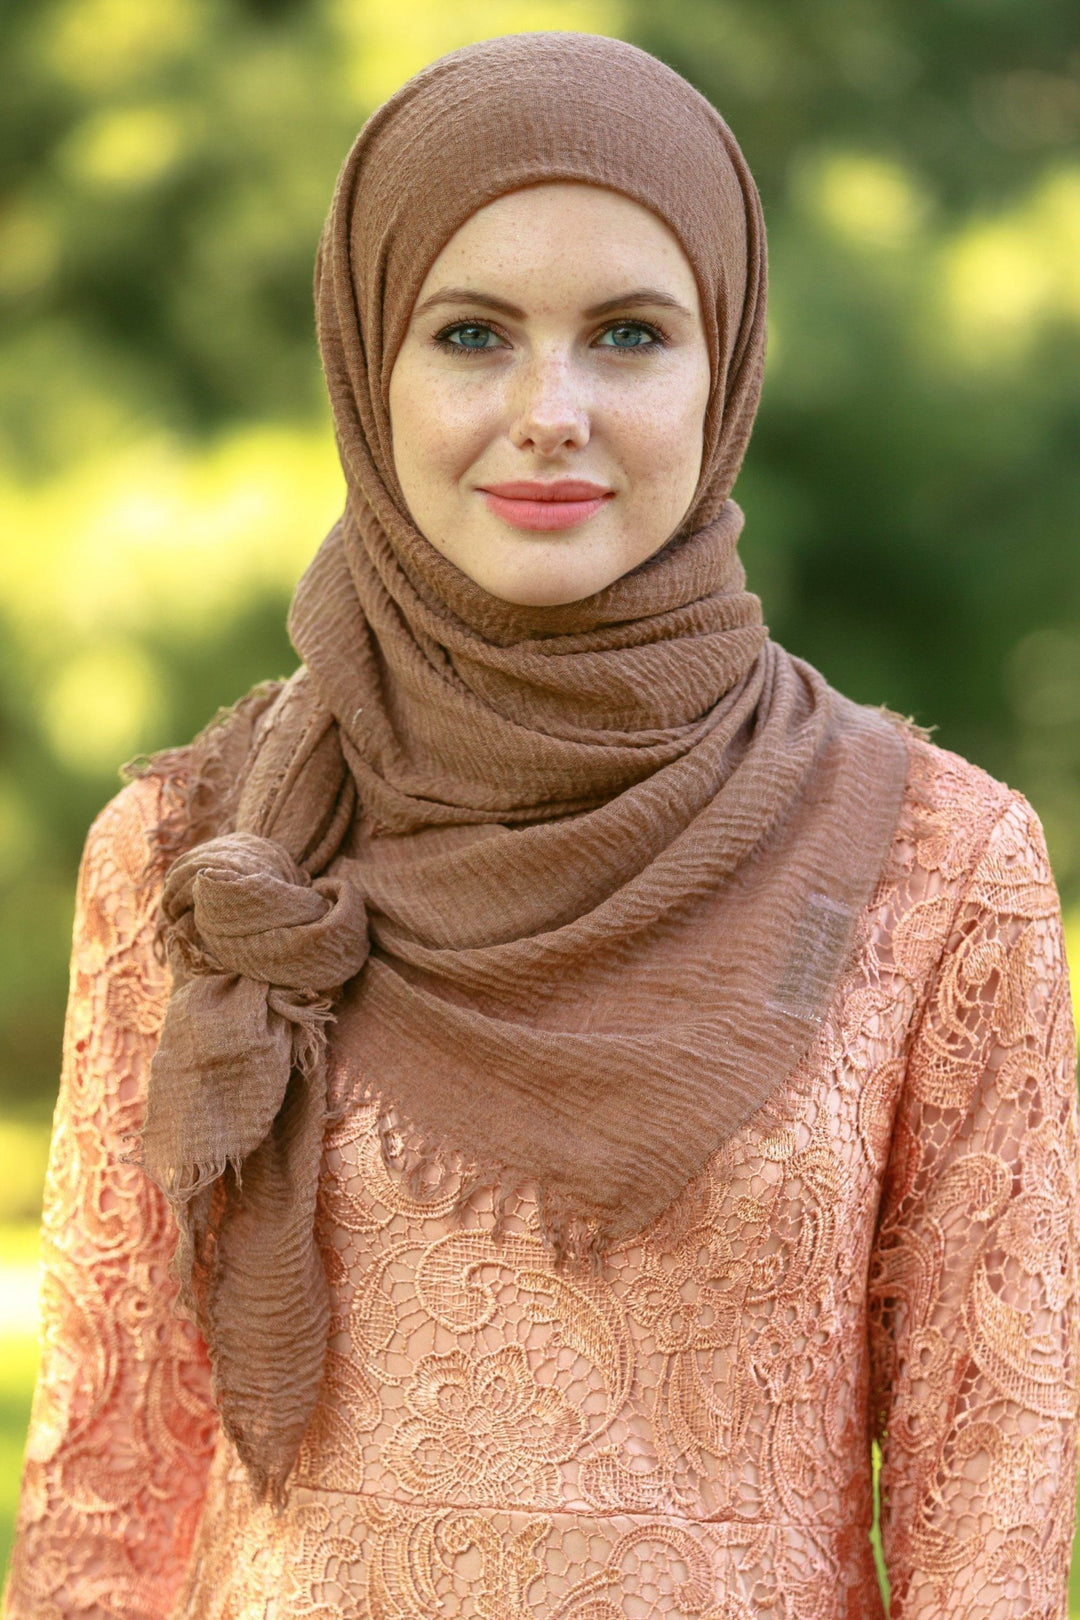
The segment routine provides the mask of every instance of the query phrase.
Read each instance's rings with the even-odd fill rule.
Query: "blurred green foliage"
[[[856,697],[887,703],[939,727],[937,737],[1028,792],[1043,816],[1068,904],[1080,902],[1080,434],[1080,18],[1071,0],[702,0],[398,0],[10,0],[0,13],[0,981],[0,1111],[32,1121],[46,1116],[55,1088],[74,869],[88,820],[115,788],[117,762],[131,753],[185,738],[255,680],[293,667],[282,619],[291,584],[335,514],[341,491],[322,396],[309,308],[312,257],[337,166],[366,111],[425,60],[467,39],[530,27],[572,26],[622,34],[657,52],[702,87],[732,122],[761,184],[772,241],[771,354],[762,414],[738,493],[748,515],[743,554],[775,634]]]
[[[26,1222],[9,1226],[0,1219],[0,1587],[2,1585],[12,1539],[20,1485],[25,1437],[39,1357],[38,1342],[31,1322],[38,1245],[37,1225]]]
[[[632,36],[693,78],[731,120],[762,188],[770,234],[773,352],[762,413],[738,496],[749,515],[743,553],[777,639],[811,659],[852,696],[896,707],[938,727],[937,738],[1030,794],[1043,817],[1067,901],[1080,893],[1080,11],[1066,0],[946,0],[930,6],[892,0],[755,0],[754,5],[678,0],[659,8],[643,0],[626,17]]]

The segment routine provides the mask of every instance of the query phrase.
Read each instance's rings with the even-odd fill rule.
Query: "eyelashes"
[[[667,340],[666,335],[659,328],[648,322],[624,318],[607,324],[598,334],[594,342],[599,346],[608,347],[624,352],[630,352],[666,346]],[[643,334],[650,340],[644,343],[636,342],[603,344],[602,340],[608,336],[613,336],[618,333]]]
[[[452,342],[453,334],[468,333],[496,337],[502,339],[502,335],[489,323],[481,321],[458,321],[442,329],[434,338],[435,344],[444,350],[460,354],[490,353],[496,348],[505,346],[505,340],[499,343]]]
[[[466,357],[481,354],[489,354],[509,345],[509,340],[494,324],[486,320],[455,321],[437,332],[432,341],[442,352]],[[594,336],[589,345],[626,354],[648,352],[667,347],[669,340],[666,333],[652,322],[623,318],[607,322]],[[607,336],[617,333],[644,335],[646,341],[617,342],[602,342]],[[466,333],[484,341],[454,341],[455,335]],[[486,341],[487,336],[495,338],[497,342]]]

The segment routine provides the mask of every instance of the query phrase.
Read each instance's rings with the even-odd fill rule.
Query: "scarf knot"
[[[171,866],[163,892],[162,913],[173,964],[188,974],[214,972],[239,975],[261,984],[317,994],[335,990],[360,971],[368,955],[367,917],[361,890],[340,873],[312,879],[281,844],[250,833],[236,831],[195,847]]]

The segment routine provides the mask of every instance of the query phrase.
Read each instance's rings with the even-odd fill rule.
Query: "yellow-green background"
[[[74,870],[87,822],[115,788],[117,763],[136,752],[182,740],[254,681],[294,666],[281,623],[291,584],[336,513],[341,489],[314,356],[309,288],[314,245],[337,165],[364,113],[425,61],[456,45],[500,32],[566,27],[618,34],[651,48],[694,80],[731,120],[763,189],[772,251],[770,354],[764,405],[738,493],[749,517],[742,551],[775,635],[858,699],[887,703],[938,727],[938,738],[1028,793],[1042,816],[1080,956],[1080,16],[1069,0],[456,0],[6,0],[0,15],[0,1566],[5,1560],[34,1364],[35,1226],[58,1063]]]

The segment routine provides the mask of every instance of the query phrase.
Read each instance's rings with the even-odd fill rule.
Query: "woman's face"
[[[475,213],[449,240],[425,278],[391,376],[389,400],[396,472],[414,522],[431,543],[480,587],[507,602],[535,606],[570,603],[594,594],[650,557],[676,532],[698,487],[710,370],[696,281],[677,239],[657,217],[633,201],[599,187],[555,182],[508,194]]]

